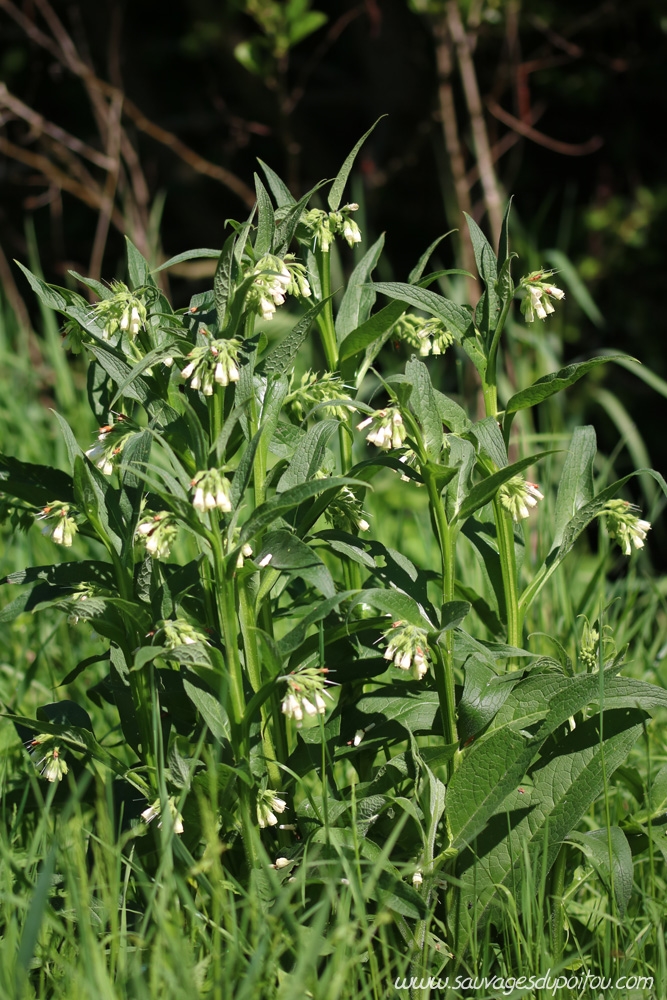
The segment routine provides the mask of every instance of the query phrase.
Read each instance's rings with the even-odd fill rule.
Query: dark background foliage
[[[406,0],[324,0],[313,5],[328,21],[258,75],[241,66],[234,53],[237,44],[263,35],[247,8],[268,6],[260,0],[119,3],[37,2],[1,0],[0,79],[23,104],[98,150],[103,140],[82,81],[37,39],[36,30],[55,38],[49,11],[55,12],[86,62],[127,96],[147,118],[211,164],[223,166],[251,188],[258,155],[287,179],[295,195],[336,171],[345,153],[378,116],[387,114],[363,150],[354,196],[362,203],[362,228],[372,236],[387,231],[385,276],[403,280],[423,249],[438,234],[460,224],[440,122],[434,32],[446,5],[423,2],[431,14],[417,13]],[[664,145],[660,140],[667,102],[664,9],[655,0],[587,2],[579,0],[460,3],[464,17],[477,17],[474,58],[490,143],[506,150],[495,162],[502,191],[516,194],[514,244],[526,266],[542,264],[538,251],[557,246],[568,255],[599,306],[605,322],[596,326],[569,296],[563,333],[568,358],[602,348],[627,350],[665,378],[663,269],[667,212]],[[72,170],[40,130],[7,109],[1,109],[0,244],[6,258],[27,259],[25,218],[35,222],[42,267],[48,279],[63,282],[68,267],[88,271],[99,211],[45,176],[36,162],[20,162],[7,146],[50,159],[62,171]],[[248,207],[228,186],[189,165],[178,152],[126,117],[127,135],[139,154],[161,243],[153,243],[168,255],[193,246],[220,246],[227,218],[244,218]],[[618,393],[647,441],[653,463],[660,467],[664,453],[661,400],[630,373],[616,368],[605,375],[607,387]],[[452,80],[474,215],[487,226],[463,89],[455,71]],[[101,274],[108,279],[121,269],[122,236],[112,223],[103,250]],[[600,411],[594,414],[609,450],[618,432]],[[175,277],[173,291],[183,301],[199,286]],[[449,240],[440,251],[443,265],[453,265],[456,244]],[[489,110],[499,107],[514,118],[510,128]],[[534,130],[529,139],[516,133],[516,120]],[[15,296],[5,265],[2,277],[8,297]]]

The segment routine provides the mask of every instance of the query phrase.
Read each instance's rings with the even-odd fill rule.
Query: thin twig
[[[603,139],[599,136],[594,136],[582,144],[574,144],[554,139],[536,130],[526,123],[507,112],[494,101],[487,101],[487,107],[491,114],[500,121],[519,134],[542,146],[560,154],[570,156],[577,156],[588,155],[598,150],[603,144]]]

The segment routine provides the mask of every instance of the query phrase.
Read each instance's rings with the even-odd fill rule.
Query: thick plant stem
[[[520,613],[513,523],[511,515],[503,507],[497,494],[493,501],[497,540],[500,559],[507,618],[507,644],[519,648],[521,647],[522,633],[521,615]]]
[[[240,580],[238,584],[239,600],[239,615],[245,659],[245,665],[250,683],[256,694],[262,686],[261,662],[256,637],[256,624],[253,600],[248,592],[247,580]],[[272,713],[265,702],[261,708],[261,718],[262,724],[261,735],[267,771],[271,787],[276,790],[280,790],[282,786],[281,770],[278,766],[278,757],[273,736],[273,722]]]
[[[247,755],[247,738],[242,732],[245,713],[245,698],[242,666],[240,661],[238,645],[238,624],[235,595],[235,581],[233,575],[228,575],[222,550],[222,542],[216,526],[212,535],[216,597],[217,607],[224,640],[229,676],[229,685],[231,716],[233,726],[239,738],[240,757]]]
[[[322,299],[326,301],[324,307],[318,317],[318,323],[323,347],[328,368],[332,373],[338,369],[338,349],[331,298],[330,252],[325,252],[318,248],[315,253],[320,279]]]

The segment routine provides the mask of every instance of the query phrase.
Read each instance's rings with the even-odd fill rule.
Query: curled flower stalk
[[[299,729],[305,718],[313,718],[326,713],[327,706],[325,698],[331,699],[331,695],[326,690],[326,670],[310,667],[280,678],[287,682],[287,691],[281,706],[282,711],[286,718],[295,720]]]
[[[312,209],[305,213],[301,221],[308,237],[321,252],[328,253],[336,236],[341,235],[351,248],[362,241],[361,233],[358,225],[351,217],[351,213],[356,212],[360,206],[355,203],[348,203],[337,211],[327,212],[320,209]]]
[[[287,807],[287,802],[275,791],[270,789],[266,789],[258,792],[256,811],[258,825],[262,829],[272,826],[278,825],[278,815],[282,814]]]
[[[71,547],[74,538],[79,530],[75,520],[70,514],[71,505],[57,501],[53,502],[43,508],[37,519],[46,521],[41,533],[50,538],[55,543],[67,547]]]
[[[149,555],[154,558],[163,559],[168,557],[177,533],[176,519],[173,514],[167,511],[162,511],[144,518],[138,524],[135,535],[135,540],[144,546]]]
[[[118,333],[127,333],[132,339],[136,338],[142,328],[146,324],[147,313],[145,305],[123,282],[115,281],[110,284],[112,295],[108,298],[97,302],[93,308],[96,317],[102,327],[104,340],[108,340]]]
[[[651,527],[650,522],[640,519],[634,512],[639,508],[621,499],[608,500],[602,512],[609,537],[617,541],[626,557],[631,555],[633,546],[638,550],[643,548],[647,534]]]
[[[523,519],[528,518],[532,509],[537,506],[538,501],[545,499],[538,485],[525,480],[520,476],[514,476],[500,487],[499,492],[500,501],[504,509],[510,513],[514,522],[518,523]]]
[[[384,654],[384,658],[393,662],[395,666],[405,671],[410,671],[414,680],[421,680],[428,671],[429,656],[426,630],[405,623],[399,620],[394,622],[383,634],[385,639],[390,639]]]
[[[397,407],[391,407],[378,411],[360,422],[357,426],[358,431],[369,429],[366,438],[367,442],[374,445],[383,450],[397,449],[402,447],[407,434],[401,414]]]
[[[232,510],[231,497],[231,484],[221,471],[217,469],[199,471],[191,481],[191,488],[195,491],[192,502],[194,508],[201,513],[216,509],[228,514]]]
[[[206,396],[212,396],[216,385],[223,387],[239,381],[239,356],[240,342],[233,338],[228,340],[222,339],[211,340],[208,344],[194,348],[187,356],[187,363],[181,371],[181,377],[187,381],[192,390],[201,391]]]
[[[563,290],[552,284],[550,280],[554,273],[552,270],[533,272],[521,279],[520,286],[526,293],[521,303],[521,311],[527,322],[532,323],[536,318],[543,320],[556,311],[551,300],[560,301],[566,296]]]

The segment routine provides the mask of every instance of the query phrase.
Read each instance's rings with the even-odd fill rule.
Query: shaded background
[[[123,231],[155,262],[190,247],[222,245],[226,218],[244,218],[253,199],[253,173],[259,156],[286,178],[295,195],[336,172],[347,151],[380,115],[387,114],[361,152],[352,194],[361,205],[358,221],[369,240],[387,230],[386,255],[380,277],[404,280],[420,253],[438,234],[461,225],[461,209],[467,206],[490,236],[494,229],[475,129],[481,129],[491,153],[493,181],[502,200],[514,193],[513,244],[521,258],[515,274],[565,258],[566,307],[556,326],[566,361],[602,348],[627,351],[665,378],[663,279],[667,214],[663,128],[667,90],[666,17],[660,2],[508,0],[456,2],[383,0],[275,3],[271,0],[103,3],[0,0],[0,274],[5,302],[21,323],[39,326],[35,306],[10,258],[39,259],[47,280],[69,284],[68,268],[106,278],[122,277]],[[595,420],[606,452],[635,424],[655,467],[665,467],[664,400],[626,370],[609,366],[599,377],[627,411],[615,418],[591,398],[582,403],[581,418]],[[177,306],[208,283],[194,263],[171,279]],[[467,264],[470,252],[454,235],[439,250],[441,265]],[[477,116],[470,102],[470,66],[481,98]],[[452,127],[459,148],[459,178],[451,141]],[[457,45],[457,20],[465,33]]]

